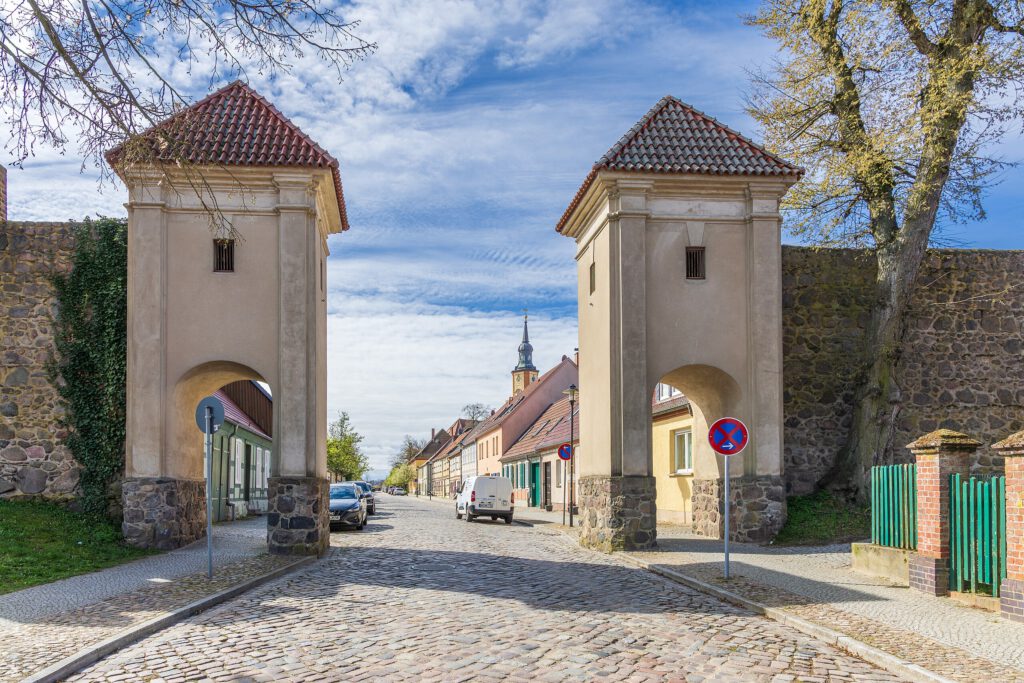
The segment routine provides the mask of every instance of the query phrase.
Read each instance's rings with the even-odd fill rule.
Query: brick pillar
[[[949,475],[956,473],[968,475],[972,455],[981,444],[967,435],[946,429],[941,429],[921,437],[907,446],[915,456],[917,467],[917,551],[909,557],[909,587],[934,595],[946,595],[949,591]]]
[[[1024,431],[1020,431],[995,444],[991,447],[993,451],[1004,457],[1006,505],[1007,578],[1002,581],[1000,589],[1000,609],[1003,616],[1016,621],[1024,621]]]

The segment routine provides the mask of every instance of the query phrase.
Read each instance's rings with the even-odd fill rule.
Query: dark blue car
[[[366,522],[367,516],[366,502],[360,487],[353,483],[340,483],[330,485],[329,501],[330,521],[331,530],[347,527],[354,527],[358,530],[362,530]]]

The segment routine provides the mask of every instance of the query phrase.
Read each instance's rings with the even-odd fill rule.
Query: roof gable
[[[265,167],[291,167],[329,169],[333,178],[343,231],[349,228],[337,160],[322,148],[262,96],[243,82],[236,80],[140,134],[134,139],[107,152],[106,159],[112,166],[117,167],[127,146],[137,144],[148,145],[155,162],[173,163],[181,160],[198,165]]]
[[[561,231],[601,170],[632,172],[678,174],[780,176],[801,176],[803,171],[711,117],[669,95],[664,97],[597,161],[557,225],[557,232]]]

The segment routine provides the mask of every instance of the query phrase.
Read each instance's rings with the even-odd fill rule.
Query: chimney
[[[5,223],[7,219],[7,172],[5,167],[0,163],[0,224]]]
[[[436,436],[436,428],[432,428],[431,432],[432,434],[431,439],[433,440]]]

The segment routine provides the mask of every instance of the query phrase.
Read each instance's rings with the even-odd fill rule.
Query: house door
[[[551,463],[546,461],[543,465],[543,476],[542,480],[543,492],[543,506],[546,510],[552,507],[551,496]]]
[[[226,494],[226,476],[229,459],[224,444],[226,440],[222,437],[215,437],[215,444],[212,455],[213,459],[212,474],[213,479],[211,485],[213,501],[212,509],[213,515],[213,521],[223,521],[225,517],[225,509],[227,501]]]
[[[249,503],[251,494],[253,465],[252,460],[252,445],[246,442],[244,449],[244,460],[243,489],[243,500]]]
[[[539,504],[540,494],[540,462],[533,462],[529,464],[530,469],[529,486],[529,505],[536,508]]]

